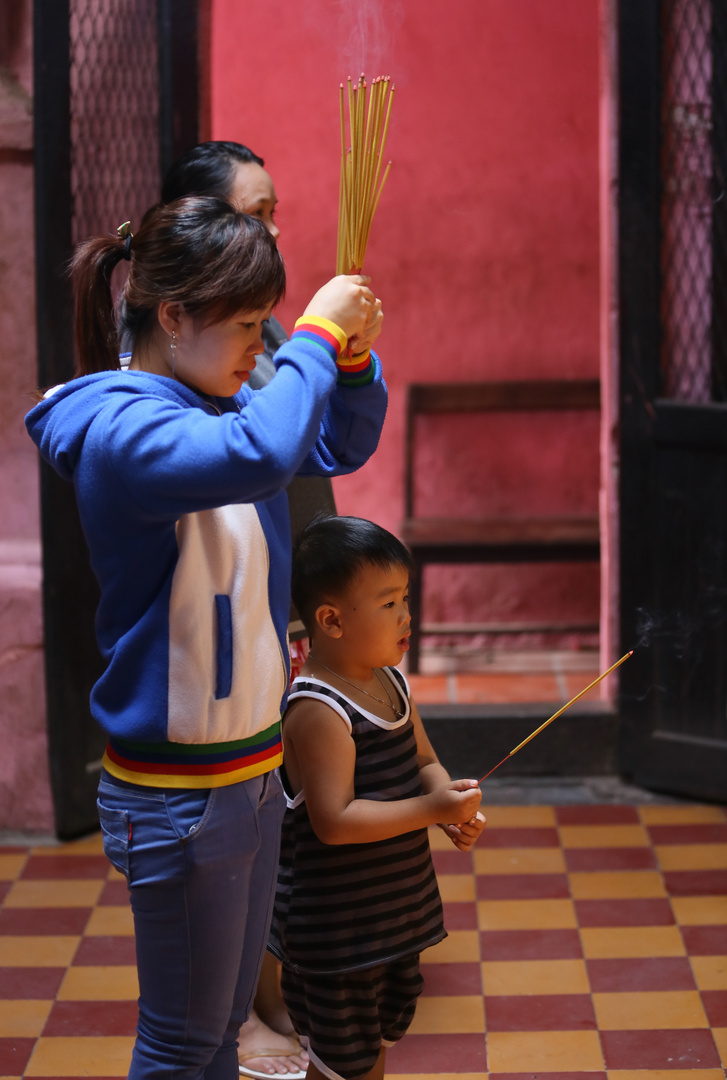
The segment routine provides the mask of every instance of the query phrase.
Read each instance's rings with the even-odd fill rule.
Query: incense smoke
[[[346,73],[357,79],[361,71],[371,78],[390,73],[397,76],[391,63],[395,37],[404,20],[403,4],[391,0],[338,0],[340,10],[339,29],[341,52],[346,62]],[[392,72],[383,69],[390,66]]]

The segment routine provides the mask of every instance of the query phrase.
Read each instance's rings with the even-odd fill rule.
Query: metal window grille
[[[661,360],[664,396],[693,403],[727,400],[727,193],[725,183],[727,156],[727,17],[724,0],[662,0],[662,61],[661,172],[662,176],[661,243],[662,300],[661,307]]]
[[[159,75],[157,5],[146,0],[70,0],[70,48],[72,236],[74,245],[91,235],[113,232],[127,218],[136,229],[145,210],[159,199],[160,182],[159,123]]]

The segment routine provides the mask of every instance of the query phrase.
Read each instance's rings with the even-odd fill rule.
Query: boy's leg
[[[284,965],[282,973],[283,996],[297,1030],[310,1058],[306,1080],[376,1080],[383,1075],[385,1056],[381,1019],[381,1005],[388,1013],[388,966],[322,976],[314,976],[293,972]]]

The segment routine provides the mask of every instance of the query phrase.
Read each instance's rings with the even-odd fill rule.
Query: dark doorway
[[[73,374],[72,298],[66,269],[74,246],[89,235],[112,232],[126,219],[137,225],[145,209],[157,200],[163,171],[178,154],[199,140],[200,0],[36,0],[34,8],[37,318],[39,386],[46,388],[68,380]],[[89,690],[102,668],[92,627],[99,590],[90,569],[72,488],[43,465],[41,479],[46,681],[50,769],[57,835],[65,840],[97,828],[95,796],[105,738],[89,713]]]
[[[653,789],[718,800],[727,797],[727,206],[727,11],[722,0],[657,0],[636,4],[624,0],[619,4],[620,124],[619,177],[620,370],[621,460],[620,491],[621,634],[623,647],[637,646],[633,661],[623,668],[621,765],[636,782]]]

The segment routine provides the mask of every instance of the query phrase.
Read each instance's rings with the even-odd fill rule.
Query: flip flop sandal
[[[276,1050],[263,1048],[243,1054],[238,1057],[240,1075],[259,1080],[305,1080],[307,1070],[301,1070],[285,1073],[269,1073],[256,1070],[245,1066],[244,1062],[251,1059],[270,1057],[291,1057],[300,1052],[300,1048],[283,1049]]]

